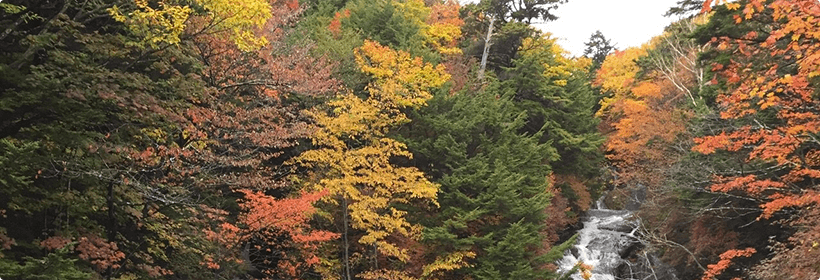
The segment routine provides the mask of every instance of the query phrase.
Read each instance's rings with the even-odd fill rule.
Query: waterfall
[[[615,280],[619,269],[623,265],[632,265],[624,259],[629,253],[629,249],[639,243],[635,233],[638,227],[630,219],[632,212],[627,210],[612,210],[605,208],[603,197],[596,202],[597,209],[592,209],[588,211],[582,228],[579,232],[577,244],[567,251],[562,259],[557,262],[559,273],[565,273],[570,270],[580,261],[587,265],[592,266],[592,275],[591,280]],[[582,280],[581,274],[576,273],[572,277],[576,280]]]

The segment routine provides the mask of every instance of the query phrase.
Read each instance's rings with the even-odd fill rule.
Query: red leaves
[[[757,251],[753,248],[747,248],[743,250],[730,250],[725,252],[720,255],[720,261],[715,264],[709,264],[701,280],[710,280],[715,279],[715,277],[721,274],[731,265],[732,259],[740,257],[749,257]]]
[[[16,243],[14,239],[7,236],[3,229],[0,229],[0,249],[7,250],[11,249],[11,246],[15,245]]]
[[[295,10],[299,8],[299,1],[297,0],[287,0],[285,5],[291,10]]]
[[[115,269],[120,267],[119,261],[123,260],[125,258],[125,254],[119,250],[115,242],[109,242],[95,235],[87,235],[80,238],[77,246],[75,250],[79,253],[79,257],[92,263],[96,267],[98,271],[103,271],[109,268]]]
[[[40,247],[45,248],[45,249],[50,251],[62,248],[69,244],[71,241],[70,239],[60,236],[52,236],[40,242]]]
[[[332,19],[328,28],[334,36],[339,36],[341,31],[341,21],[342,19],[350,17],[350,9],[346,9],[341,12],[336,12],[334,18]]]
[[[298,268],[307,267],[317,264],[319,260],[316,254],[320,244],[339,237],[337,234],[321,230],[314,230],[309,223],[316,210],[312,204],[327,194],[327,191],[308,193],[303,192],[298,197],[280,199],[276,199],[263,193],[246,190],[239,190],[245,196],[240,206],[243,210],[238,221],[246,227],[243,231],[246,239],[252,236],[259,236],[284,234],[289,237],[301,254],[301,256],[292,254],[282,255],[283,260],[279,264],[282,271],[291,276],[297,276]],[[223,226],[233,226],[229,224]]]

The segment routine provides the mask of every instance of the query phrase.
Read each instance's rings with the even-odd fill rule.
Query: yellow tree
[[[646,47],[636,48],[632,47],[622,51],[616,51],[612,54],[608,56],[601,66],[596,75],[595,84],[601,87],[602,91],[611,94],[612,96],[603,98],[601,102],[601,107],[596,115],[603,115],[609,108],[612,104],[623,100],[629,94],[635,78],[640,68],[635,61],[647,54]]]
[[[205,11],[197,19],[205,22],[198,25],[203,29],[189,31],[193,34],[226,32],[239,49],[246,51],[255,50],[267,44],[267,39],[262,36],[257,36],[254,32],[259,31],[272,16],[272,9],[270,3],[277,0],[244,0],[240,1],[220,0],[194,0],[191,6],[173,4],[174,2],[161,0],[157,1],[135,0],[134,5],[125,8],[115,5],[108,9],[109,14],[117,21],[125,23],[133,34],[141,38],[140,46],[158,48],[162,44],[176,44],[180,42],[180,36],[185,32],[189,19],[195,14],[193,6],[199,7]]]
[[[465,22],[458,15],[460,7],[458,2],[453,0],[447,0],[446,2],[434,4],[431,8],[431,12],[427,19],[428,26],[425,31],[424,34],[428,44],[442,54],[461,54],[461,49],[458,48],[457,43],[462,34],[461,27]]]
[[[404,108],[415,108],[425,105],[427,100],[432,97],[429,89],[440,86],[450,78],[442,66],[435,67],[402,51],[396,51],[372,41],[366,41],[363,46],[355,50],[356,61],[362,71],[374,78],[366,89],[369,96],[363,99],[351,93],[344,93],[328,103],[327,109],[314,109],[309,112],[320,128],[311,138],[317,149],[305,152],[294,161],[298,164],[313,169],[319,179],[310,183],[313,189],[326,190],[328,194],[323,201],[330,207],[340,210],[342,223],[343,253],[342,268],[345,279],[351,279],[351,266],[358,265],[359,277],[373,279],[385,276],[403,278],[410,277],[405,272],[379,269],[379,260],[392,259],[407,263],[410,259],[409,251],[395,240],[417,240],[420,236],[420,226],[409,223],[406,219],[407,212],[394,207],[414,203],[436,203],[437,185],[427,180],[422,172],[414,167],[400,167],[392,162],[398,158],[412,158],[405,145],[386,136],[389,129],[410,120],[400,110]],[[351,255],[351,235],[357,230],[356,240],[364,249]]]

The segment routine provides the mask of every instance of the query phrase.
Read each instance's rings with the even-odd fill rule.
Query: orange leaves
[[[704,280],[710,280],[714,279],[724,271],[729,268],[733,259],[740,257],[750,257],[757,251],[753,248],[747,248],[743,250],[730,250],[725,252],[720,255],[720,260],[715,264],[709,264],[701,279]]]
[[[276,199],[259,192],[247,190],[238,191],[246,196],[240,206],[244,211],[239,220],[249,228],[247,229],[253,232],[266,230],[272,228],[277,228],[293,234],[299,235],[308,227],[307,222],[316,210],[313,206],[313,203],[319,200],[327,192],[307,193],[302,193],[299,197],[293,198]],[[224,225],[223,226],[231,226],[230,224]]]
[[[40,242],[40,247],[44,248],[47,250],[56,250],[64,247],[70,243],[72,241],[69,239],[59,235],[57,236],[53,236],[46,239]]]
[[[299,7],[299,1],[297,0],[286,0],[286,4],[285,4],[289,9],[294,10],[298,9]]]
[[[639,98],[657,98],[661,97],[662,93],[660,87],[654,83],[650,82],[642,82],[632,89],[632,93]]]
[[[333,19],[331,20],[329,25],[328,28],[334,36],[339,36],[341,32],[341,20],[345,18],[350,17],[350,9],[346,9],[341,12],[336,12]]]
[[[732,142],[726,132],[721,132],[721,134],[715,136],[711,136],[695,138],[694,140],[697,145],[692,148],[693,151],[708,155],[711,154],[720,149],[726,149]]]
[[[277,199],[260,192],[248,190],[238,190],[245,196],[239,206],[243,210],[237,221],[245,227],[241,229],[229,223],[222,223],[220,232],[217,238],[247,242],[254,237],[259,237],[264,240],[270,237],[285,234],[293,243],[284,246],[298,250],[299,254],[283,254],[278,257],[282,259],[279,263],[282,272],[293,277],[298,275],[299,268],[312,266],[318,264],[317,251],[322,243],[338,238],[339,235],[326,231],[313,229],[309,222],[317,210],[313,204],[328,193],[325,191],[310,193],[303,192],[297,196],[289,198]],[[277,244],[268,244],[265,246],[277,246]],[[214,266],[207,263],[208,266]]]
[[[657,184],[661,179],[659,174],[650,170],[651,166],[665,165],[670,159],[666,145],[673,142],[678,135],[685,132],[686,112],[674,107],[675,103],[666,102],[677,93],[666,80],[652,80],[640,82],[623,90],[620,94],[616,92],[609,105],[607,115],[614,131],[608,135],[605,147],[608,151],[607,158],[624,170],[620,180],[637,180],[650,185]]]
[[[746,176],[727,178],[717,176],[713,181],[717,182],[711,186],[711,191],[728,193],[732,191],[740,191],[755,196],[761,196],[766,190],[787,188],[785,184],[771,179],[761,179],[754,175],[748,175]]]
[[[442,54],[461,54],[461,49],[458,48],[457,43],[461,36],[461,27],[464,23],[458,14],[460,7],[457,1],[449,0],[443,3],[435,3],[431,8],[431,12],[427,19],[428,28],[424,32],[425,37],[428,44]]]
[[[819,74],[820,64],[820,3],[812,0],[776,1],[749,0],[744,6],[743,11],[734,11],[737,21],[763,19],[768,24],[764,42],[756,42],[761,35],[753,30],[743,37],[747,40],[724,37],[712,39],[712,46],[731,54],[731,60],[726,65],[713,65],[713,70],[726,80],[731,88],[717,97],[721,117],[743,124],[716,134],[695,139],[696,145],[692,151],[709,154],[721,149],[746,155],[746,160],[767,163],[782,170],[776,175],[757,170],[754,174],[726,178],[718,177],[710,188],[714,192],[737,192],[761,200],[760,208],[764,211],[759,218],[769,219],[777,212],[787,208],[805,209],[820,202],[817,185],[812,181],[820,177],[820,162],[817,136],[820,131],[820,102],[816,98],[816,82],[811,80]],[[768,119],[759,119],[754,115],[761,112],[772,117]],[[728,8],[736,8],[738,4],[730,3]]]
[[[635,77],[640,69],[636,62],[638,58],[647,55],[646,46],[639,48],[629,48],[624,51],[616,51],[612,54],[608,56],[601,66],[597,73],[594,83],[599,86],[605,92],[612,93],[613,97],[605,97],[601,102],[601,109],[595,114],[599,116],[606,113],[610,105],[619,101],[627,97],[631,90]]]

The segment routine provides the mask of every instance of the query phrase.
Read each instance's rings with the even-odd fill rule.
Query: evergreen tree
[[[596,30],[596,32],[591,35],[589,40],[584,43],[586,47],[583,54],[586,57],[592,59],[592,65],[590,68],[590,72],[594,73],[598,69],[599,69],[604,60],[606,59],[607,55],[615,49],[610,40],[606,38],[600,30]]]
[[[519,109],[527,114],[526,125],[521,129],[521,133],[540,134],[542,143],[550,143],[559,153],[555,170],[559,174],[577,174],[585,178],[597,177],[598,165],[603,159],[598,147],[603,143],[603,137],[597,133],[598,120],[594,116],[593,110],[596,105],[597,99],[585,74],[590,61],[583,59],[569,59],[564,56],[564,51],[549,37],[526,39],[518,58],[514,62],[514,67],[506,69],[505,75],[507,79],[502,82],[502,89],[506,95],[514,96],[513,101]]]
[[[557,151],[547,143],[538,143],[541,133],[527,134],[518,133],[526,123],[526,115],[512,103],[513,96],[500,94],[499,83],[495,82],[486,89],[472,94],[463,93],[452,96],[441,94],[429,101],[430,106],[412,114],[414,121],[403,131],[416,158],[416,163],[442,185],[438,200],[441,207],[434,218],[426,221],[425,243],[439,256],[456,255],[464,262],[470,264],[450,273],[452,277],[469,277],[477,279],[535,279],[547,277],[549,273],[543,266],[548,260],[541,257],[542,240],[540,232],[544,229],[545,210],[552,195],[549,191],[551,168],[545,163],[558,159]]]

